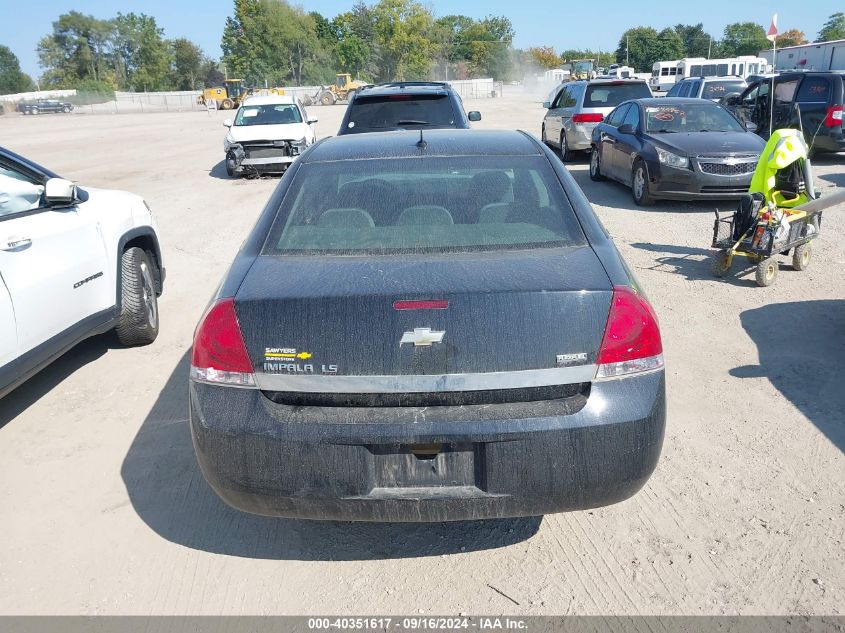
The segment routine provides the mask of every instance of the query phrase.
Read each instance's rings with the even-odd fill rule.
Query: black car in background
[[[845,151],[845,132],[843,128],[843,112],[845,108],[845,72],[796,71],[787,72],[771,77],[760,78],[750,83],[742,94],[728,97],[721,103],[741,121],[753,127],[761,137],[768,138],[772,129],[789,128],[802,129],[808,146],[813,153]]]
[[[590,175],[596,181],[611,178],[631,187],[635,204],[650,205],[657,199],[687,200],[692,199],[734,199],[747,192],[756,164],[766,143],[758,136],[748,131],[720,105],[705,99],[675,98],[666,97],[628,101],[620,105],[593,130]]]
[[[538,515],[615,503],[633,495],[649,479],[661,452],[666,410],[662,345],[655,313],[577,184],[554,153],[528,134],[515,131],[441,130],[413,131],[339,136],[318,142],[293,163],[269,201],[195,332],[190,373],[190,421],[199,465],[212,488],[231,506],[258,514],[334,520],[435,521]],[[380,196],[362,197],[359,193],[378,189]]]
[[[17,105],[16,110],[26,115],[35,115],[49,113],[70,113],[74,107],[72,103],[49,99],[41,99],[31,102],[22,102]]]
[[[358,90],[347,107],[338,135],[408,129],[428,129],[447,128],[468,129],[471,122],[481,121],[481,114],[475,111],[466,114],[460,97],[450,84],[443,82],[396,82],[364,87]]]

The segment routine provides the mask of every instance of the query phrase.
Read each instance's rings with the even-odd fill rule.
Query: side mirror
[[[542,107],[546,109],[550,109],[551,104],[549,101],[545,101],[542,103]]]
[[[314,124],[318,122],[319,120],[318,116],[308,115],[306,120],[308,124]]]
[[[748,131],[752,132],[756,132],[758,128],[757,124],[755,122],[751,121],[746,121],[745,123],[745,127]]]
[[[73,182],[60,178],[49,178],[45,184],[45,197],[47,204],[53,205],[72,204],[77,201],[77,190],[76,186]]]
[[[618,128],[619,134],[625,134],[630,135],[635,134],[636,131],[633,125],[629,124],[623,124]]]
[[[482,117],[480,112],[476,111],[470,111],[468,114],[468,120],[471,122],[476,122],[481,121]]]
[[[230,118],[228,118],[223,121],[223,125],[228,128],[230,128],[233,124],[233,120]]]

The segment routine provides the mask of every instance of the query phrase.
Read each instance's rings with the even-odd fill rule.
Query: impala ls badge
[[[446,331],[432,331],[431,328],[416,328],[412,331],[404,332],[400,342],[400,347],[404,344],[412,344],[416,347],[421,346],[431,347],[434,343],[441,343],[444,337]]]

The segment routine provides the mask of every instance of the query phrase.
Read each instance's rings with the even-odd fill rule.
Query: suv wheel
[[[638,160],[634,165],[632,173],[631,189],[634,202],[639,206],[650,206],[655,202],[649,190],[649,181],[647,169],[645,164],[642,160]]]
[[[121,300],[120,313],[115,330],[119,341],[126,346],[146,345],[152,343],[158,335],[159,325],[156,289],[153,266],[150,256],[141,248],[131,247],[124,252],[121,258]]]

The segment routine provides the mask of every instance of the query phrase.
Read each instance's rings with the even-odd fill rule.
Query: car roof
[[[302,158],[305,163],[316,162],[417,157],[421,155],[442,157],[491,155],[500,156],[518,156],[541,155],[543,150],[534,139],[524,132],[515,130],[434,129],[421,131],[417,130],[378,132],[344,135],[324,139],[313,146]],[[424,149],[420,147],[421,136],[425,143]]]
[[[246,98],[243,103],[245,105],[288,105],[297,103],[295,97],[284,95],[254,95]]]
[[[393,82],[389,83],[363,86],[357,94],[376,95],[383,95],[413,93],[442,93],[444,94],[453,90],[451,86],[445,82]]]
[[[743,77],[736,75],[724,75],[722,76],[694,77],[687,77],[682,80],[683,81],[702,80],[706,82],[709,81],[720,81],[727,80],[746,81]]]

